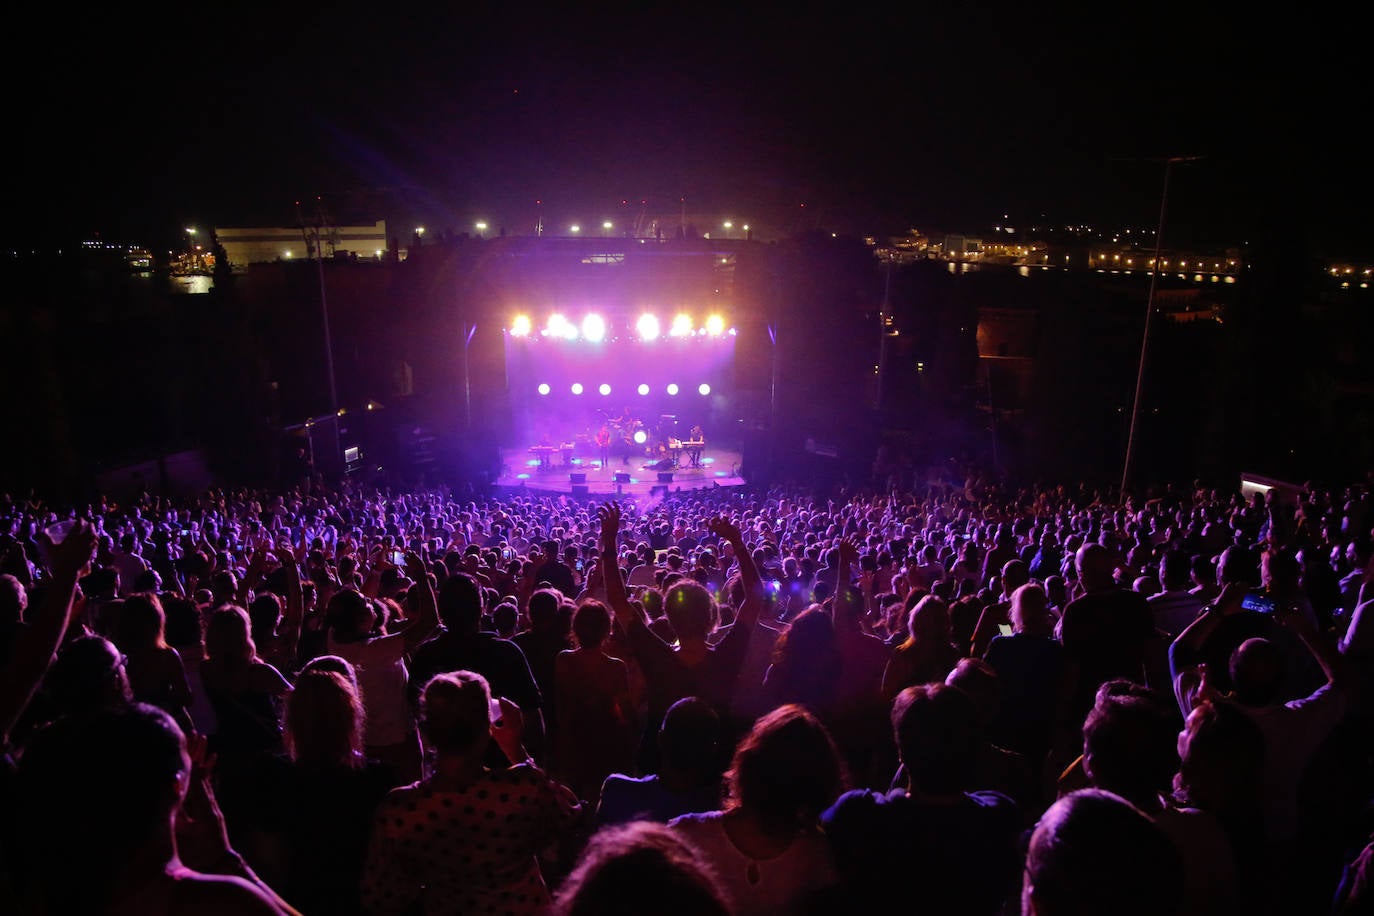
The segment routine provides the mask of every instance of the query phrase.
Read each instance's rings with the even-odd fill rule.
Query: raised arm
[[[93,558],[97,537],[87,522],[81,520],[59,544],[52,543],[45,533],[39,534],[46,544],[52,576],[45,592],[43,603],[31,619],[31,625],[19,635],[12,646],[11,656],[0,669],[0,744],[7,743],[10,731],[30,701],[63,640],[77,604],[75,600],[77,579]]]
[[[299,566],[293,553],[287,549],[281,549],[277,555],[283,569],[286,588],[286,604],[280,633],[284,656],[295,661],[304,618],[304,601]]]
[[[628,633],[633,623],[642,619],[629,602],[617,556],[617,543],[622,515],[620,507],[611,501],[598,508],[598,517],[601,527],[600,541],[602,578],[605,586],[607,602],[624,631]]]
[[[761,579],[750,552],[737,525],[728,519],[722,517],[713,519],[708,526],[711,531],[731,545],[739,569],[745,597],[737,616],[735,623],[745,629],[752,629],[761,612],[763,603]]]
[[[408,652],[412,654],[418,646],[433,633],[438,624],[437,601],[428,571],[423,560],[418,553],[409,550],[405,555],[407,576],[415,583],[410,587],[416,589],[418,594],[417,605],[418,616],[403,632]]]

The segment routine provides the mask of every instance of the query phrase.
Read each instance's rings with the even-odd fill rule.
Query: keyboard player
[[[701,467],[701,460],[704,447],[704,435],[701,425],[694,425],[690,432],[688,440],[682,443],[683,449],[689,460],[690,467],[697,468]]]

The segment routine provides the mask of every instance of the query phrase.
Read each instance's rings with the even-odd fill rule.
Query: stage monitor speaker
[[[585,472],[573,472],[569,474],[570,482],[575,485],[580,484],[585,484],[587,480],[587,476]]]
[[[665,485],[655,485],[651,487],[651,496],[655,497],[660,496],[667,497],[669,493],[669,487]]]
[[[631,482],[631,478],[629,472],[617,471],[614,476],[614,479],[617,484],[627,484]]]
[[[673,483],[674,475],[672,471],[657,472],[657,479],[659,483]]]
[[[590,497],[590,488],[588,484],[584,483],[574,483],[572,486],[572,495],[575,497]]]

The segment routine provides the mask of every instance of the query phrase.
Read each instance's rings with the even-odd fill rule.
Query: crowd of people
[[[611,500],[309,486],[289,491],[213,490],[186,500],[150,496],[56,507],[35,496],[0,499],[0,809],[0,911],[20,913],[589,914],[833,914],[876,908],[964,914],[1271,914],[1374,912],[1374,746],[1369,693],[1374,674],[1374,485],[1277,489],[1251,496],[1193,486],[1115,500],[1082,488],[1003,489],[971,479],[965,486],[813,493],[791,486]]]

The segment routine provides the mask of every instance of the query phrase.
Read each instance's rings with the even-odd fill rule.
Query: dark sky
[[[1158,215],[1163,155],[1204,156],[1174,172],[1167,237],[1229,242],[1296,232],[1330,255],[1361,257],[1374,239],[1363,139],[1367,117],[1364,28],[1332,8],[1263,19],[1258,5],[1221,10],[1127,3],[1055,15],[1040,4],[975,9],[966,4],[913,4],[907,12],[878,13],[872,4],[837,5],[818,13],[780,6],[693,4],[676,13],[509,4],[473,12],[463,4],[283,5],[197,5],[151,17],[112,4],[92,13],[50,3],[11,14],[12,48],[5,64],[17,162],[5,184],[6,242],[92,235],[160,245],[189,226],[291,224],[297,200],[321,198],[336,221],[365,217],[467,229],[479,218],[514,232],[530,232],[540,198],[547,226],[619,220],[627,210],[673,215],[685,196],[692,214],[732,216],[780,231],[808,226],[867,233],[915,228],[979,230],[996,222],[1052,221],[1152,227]]]

